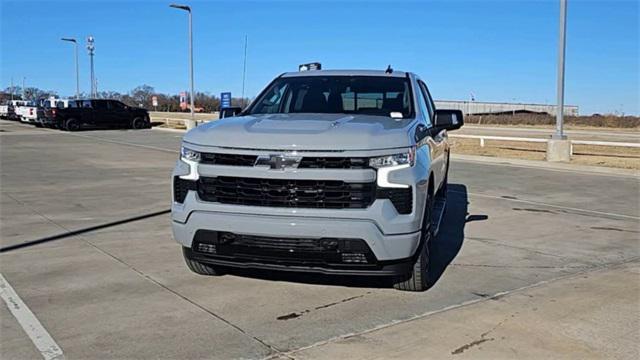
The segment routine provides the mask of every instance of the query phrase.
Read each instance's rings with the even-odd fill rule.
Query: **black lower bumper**
[[[379,261],[371,265],[345,265],[323,264],[303,264],[290,262],[286,260],[264,259],[265,258],[242,256],[225,256],[205,254],[191,250],[191,248],[183,247],[183,254],[188,258],[206,264],[223,267],[245,269],[254,269],[284,271],[332,275],[355,276],[401,276],[407,274],[411,269],[415,260],[412,258],[390,261]]]

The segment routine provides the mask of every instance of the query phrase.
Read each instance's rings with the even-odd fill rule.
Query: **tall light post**
[[[566,39],[566,27],[567,5],[567,0],[560,0],[560,10],[559,33],[558,62],[557,85],[557,99],[556,122],[556,131],[552,138],[559,139],[567,139],[563,132],[564,93],[565,61]]]
[[[79,75],[79,71],[78,50],[78,46],[77,42],[75,38],[61,38],[62,41],[72,42],[74,44],[75,52],[75,59],[76,79],[76,99],[80,99],[80,94]]]
[[[564,98],[565,62],[566,36],[567,0],[560,0],[559,33],[558,58],[557,89],[556,129],[556,131],[547,143],[547,153],[546,155],[547,161],[566,162],[570,161],[571,157],[571,143],[563,132]]]
[[[25,83],[26,77],[23,76],[22,85],[22,100],[26,100],[26,96]]]
[[[193,44],[192,21],[192,12],[190,7],[186,5],[172,4],[171,3],[170,7],[183,10],[188,12],[188,21],[189,43],[189,52],[190,74],[190,107],[191,119],[186,121],[187,130],[194,128],[196,124],[194,117],[194,82],[193,59]]]
[[[87,41],[87,46],[88,53],[90,57],[90,70],[91,92],[91,96],[92,98],[96,98],[95,80],[94,63],[94,53],[95,49],[94,40],[93,36],[88,36]]]
[[[245,82],[246,74],[247,54],[247,49],[248,37],[249,36],[245,35],[244,54],[243,68],[242,83],[242,93],[241,102],[243,109],[245,105]]]

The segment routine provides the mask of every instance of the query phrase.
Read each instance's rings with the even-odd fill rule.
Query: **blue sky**
[[[295,71],[301,62],[319,61],[328,69],[384,69],[389,63],[397,70],[413,71],[425,79],[436,99],[468,99],[472,92],[478,101],[555,102],[559,1],[355,1],[347,2],[311,1],[184,1],[194,9],[195,89],[215,93],[227,90],[239,97],[241,90],[244,35],[249,36],[246,95],[252,97],[275,76],[286,71]],[[100,90],[128,91],[139,84],[149,84],[161,92],[176,93],[188,87],[187,58],[187,14],[168,7],[169,1],[1,1],[1,86],[9,86],[11,76],[17,84],[26,76],[28,86],[55,90],[64,95],[74,94],[75,84],[72,45],[60,41],[59,37],[70,36],[83,39],[80,57],[81,89],[89,91],[89,64],[84,40],[89,33],[96,38],[96,71]],[[569,0],[567,42],[566,103],[579,105],[582,114],[620,112],[640,114],[639,1],[603,1]]]

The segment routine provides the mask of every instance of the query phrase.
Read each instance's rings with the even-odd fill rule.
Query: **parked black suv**
[[[59,106],[55,108],[49,107],[45,107],[45,116],[44,125],[70,131],[75,131],[85,127],[108,128],[123,127],[137,129],[150,128],[150,119],[147,110],[128,106],[117,100],[95,99],[86,99],[82,100],[70,100],[67,107]]]

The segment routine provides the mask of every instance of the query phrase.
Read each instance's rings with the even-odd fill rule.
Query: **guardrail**
[[[546,143],[550,140],[546,138],[535,138],[513,137],[492,136],[480,135],[452,134],[448,137],[459,138],[480,139],[480,147],[485,147],[485,141],[488,140],[505,141]],[[573,145],[587,145],[598,146],[623,147],[640,148],[640,143],[620,142],[591,141],[589,140],[574,140],[570,139],[571,146],[570,147],[570,154],[573,155]]]

